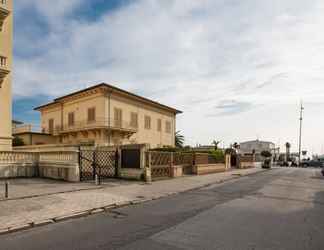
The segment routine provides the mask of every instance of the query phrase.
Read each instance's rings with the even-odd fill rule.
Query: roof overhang
[[[47,107],[63,102],[67,99],[78,95],[88,91],[92,91],[99,88],[104,89],[109,93],[116,93],[124,95],[133,99],[149,105],[151,105],[170,112],[175,114],[179,114],[184,113],[181,111],[173,108],[160,103],[141,96],[132,93],[121,89],[106,83],[103,83],[90,87],[82,90],[54,99],[54,101],[50,103],[34,108],[34,110],[39,111]]]
[[[10,13],[9,11],[1,7],[0,8],[0,31],[2,31],[2,27],[5,20],[9,15]]]
[[[0,89],[2,86],[2,84],[5,78],[10,72],[9,70],[4,69],[0,67]]]

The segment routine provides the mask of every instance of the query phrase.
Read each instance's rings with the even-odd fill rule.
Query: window
[[[48,122],[48,130],[49,134],[53,134],[54,132],[54,119],[49,119]]]
[[[116,127],[121,127],[122,125],[122,109],[116,108],[114,110],[114,122]]]
[[[144,125],[145,129],[151,129],[151,117],[149,116],[145,116],[145,121],[143,122],[145,122],[144,124],[145,126]]]
[[[133,128],[138,128],[138,114],[134,112],[131,113],[131,117],[130,126]]]
[[[166,133],[171,133],[171,123],[172,122],[168,121],[166,123]]]
[[[163,120],[159,119],[157,121],[157,129],[160,133],[162,130],[162,121]]]
[[[74,112],[70,112],[69,114],[68,112],[68,126],[70,127],[75,125],[75,119]]]
[[[88,111],[88,122],[95,122],[96,118],[96,110],[93,106],[93,108],[89,108]]]

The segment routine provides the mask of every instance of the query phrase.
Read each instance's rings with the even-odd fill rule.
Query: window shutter
[[[74,112],[72,112],[68,114],[68,125],[70,126],[74,126],[75,121],[74,116]]]
[[[94,122],[96,119],[96,115],[95,111],[96,112],[95,108],[89,108],[88,111],[88,122]]]

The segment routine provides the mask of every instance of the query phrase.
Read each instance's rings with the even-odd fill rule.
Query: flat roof
[[[256,140],[252,140],[250,141],[240,142],[240,144],[256,143],[262,143],[275,144],[275,143],[268,141]]]
[[[16,120],[12,120],[12,123],[20,125],[25,123],[22,122],[17,120]]]
[[[27,132],[21,132],[13,134],[15,135],[19,135],[30,134],[40,135],[53,136],[50,134],[39,132],[25,131]]]
[[[143,101],[142,102],[151,104],[160,108],[165,109],[174,113],[177,114],[184,113],[181,111],[171,107],[152,100],[135,94],[124,90],[109,84],[105,83],[101,83],[96,85],[68,94],[61,97],[56,98],[53,102],[48,103],[35,108],[33,109],[38,111],[43,108],[56,104],[65,99],[79,94],[88,91],[98,88],[103,87],[109,89],[113,94],[114,90],[115,92],[119,92],[139,101]]]

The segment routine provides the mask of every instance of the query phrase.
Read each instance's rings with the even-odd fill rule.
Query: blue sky
[[[16,6],[18,14],[14,16],[15,27],[14,34],[14,57],[19,60],[21,58],[26,60],[41,56],[45,53],[46,47],[37,46],[33,46],[33,40],[40,39],[49,35],[52,28],[48,25],[46,17],[32,5],[24,5],[24,0],[20,6],[20,1],[16,0]],[[80,22],[97,22],[102,16],[128,4],[130,0],[93,0],[91,1],[84,1],[72,12],[66,18],[71,21],[76,20]],[[26,96],[15,95],[14,97],[13,108],[14,118],[20,120],[37,125],[40,119],[39,112],[34,111],[33,108],[51,101],[55,96],[45,92],[45,93],[33,95],[33,94]],[[26,21],[26,16],[28,17]]]
[[[200,0],[68,0],[15,0],[15,28],[14,114],[14,118],[38,124],[38,113],[30,110],[58,96],[102,82],[107,82],[185,111],[178,119],[178,128],[185,136],[189,144],[209,144],[213,139],[221,140],[225,146],[233,142],[259,138],[272,141],[282,146],[288,140],[297,148],[298,123],[298,107],[302,98],[305,105],[304,149],[324,153],[324,140],[322,133],[324,118],[319,115],[324,107],[324,36],[321,31],[324,24],[324,2],[320,0],[274,0],[270,1],[248,0]]]

